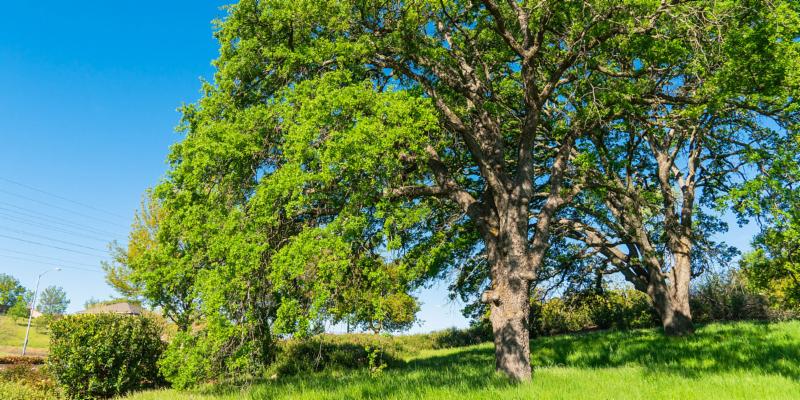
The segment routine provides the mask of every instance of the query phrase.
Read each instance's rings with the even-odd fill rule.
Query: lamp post
[[[29,317],[27,325],[26,333],[22,351],[23,357],[26,353],[26,350],[29,338],[29,333],[31,325],[32,317],[32,313],[35,308],[38,292],[41,277],[49,272],[54,271],[61,271],[61,267],[45,271],[38,275],[35,289],[32,301],[29,312]]]

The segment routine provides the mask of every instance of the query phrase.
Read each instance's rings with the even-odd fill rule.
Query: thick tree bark
[[[690,311],[688,297],[682,298],[678,298],[671,294],[669,288],[662,284],[654,284],[652,291],[648,289],[648,293],[661,320],[664,333],[669,336],[685,336],[693,333],[694,329]]]
[[[669,272],[669,278],[660,272],[660,264],[650,267],[651,277],[646,291],[660,317],[665,334],[671,336],[683,336],[692,334],[694,330],[689,301],[689,287],[691,276],[691,261],[687,253],[680,252],[675,255],[675,263]]]
[[[492,279],[491,288],[484,293],[481,300],[489,305],[495,348],[496,370],[516,381],[529,381],[531,377],[529,330],[530,301],[529,296],[530,282],[538,267],[538,257],[531,257],[525,237],[527,225],[513,210],[504,219],[494,218],[486,226],[484,233],[486,254],[492,265],[491,271]]]
[[[527,381],[531,379],[530,348],[528,321],[530,311],[529,288],[528,282],[518,279],[495,283],[494,293],[498,299],[490,304],[490,318],[494,337],[496,364],[496,370],[505,374],[517,381]]]
[[[691,334],[694,330],[689,300],[689,291],[691,276],[691,269],[690,246],[688,238],[682,238],[681,245],[677,247],[678,251],[675,251],[675,263],[671,270],[671,317],[668,323],[664,322],[664,330],[666,334],[679,336]]]

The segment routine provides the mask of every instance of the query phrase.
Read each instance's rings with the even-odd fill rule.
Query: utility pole
[[[28,342],[29,338],[29,333],[31,325],[32,317],[32,313],[35,308],[38,292],[41,277],[49,272],[54,271],[61,271],[61,267],[45,271],[38,275],[35,289],[32,301],[30,306],[29,313],[29,317],[27,325],[26,333],[24,342],[22,350],[22,356],[25,356]]]

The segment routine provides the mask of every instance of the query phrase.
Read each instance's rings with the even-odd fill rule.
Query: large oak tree
[[[194,289],[211,324],[226,327],[271,324],[257,333],[303,334],[319,319],[347,320],[355,314],[347,287],[381,288],[381,271],[391,264],[394,290],[401,291],[469,269],[489,278],[476,288],[489,308],[495,340],[497,369],[518,380],[531,379],[528,323],[530,286],[542,268],[550,246],[552,228],[573,201],[608,182],[585,178],[599,169],[584,162],[593,142],[623,124],[657,135],[648,125],[659,111],[645,96],[640,105],[615,93],[640,94],[636,79],[624,68],[635,69],[656,45],[668,52],[673,41],[682,41],[686,29],[673,29],[679,20],[692,25],[698,8],[692,2],[643,0],[525,1],[364,1],[246,0],[232,6],[217,33],[221,46],[214,82],[205,84],[203,99],[184,108],[185,140],[173,148],[169,178],[155,191],[169,218],[163,224],[166,233],[192,260],[203,260]],[[670,70],[647,66],[646,77],[671,79]]]
[[[667,333],[679,335],[693,332],[689,302],[691,277],[733,256],[732,249],[712,240],[712,235],[726,231],[726,226],[713,213],[731,193],[742,192],[756,174],[768,179],[775,174],[764,169],[780,153],[800,120],[800,110],[795,101],[800,90],[797,69],[800,59],[798,5],[790,2],[699,2],[692,4],[685,20],[673,21],[658,28],[681,32],[673,41],[637,39],[620,47],[610,64],[598,66],[599,72],[608,76],[627,77],[629,81],[604,83],[603,89],[615,94],[613,106],[624,107],[620,120],[587,133],[579,162],[588,165],[582,177],[586,190],[560,222],[568,236],[580,240],[600,255],[638,289],[650,296]]]
[[[601,108],[591,99],[592,65],[606,63],[610,43],[625,37],[649,35],[662,19],[675,18],[681,11],[668,1],[499,2],[485,1],[340,2],[244,1],[234,6],[218,32],[222,47],[215,83],[197,107],[186,109],[190,140],[237,125],[249,152],[244,176],[225,172],[235,161],[226,158],[212,159],[204,183],[254,190],[245,207],[251,212],[276,212],[264,206],[267,193],[294,222],[298,217],[310,223],[272,258],[273,280],[279,290],[300,277],[327,269],[331,279],[368,249],[371,254],[388,253],[407,266],[409,280],[436,278],[469,260],[483,260],[491,282],[481,299],[490,305],[498,369],[518,380],[530,379],[528,318],[529,287],[546,255],[553,216],[581,189],[569,180],[570,161],[578,138],[588,130],[615,119],[614,110]],[[278,308],[278,326],[302,327],[300,316],[321,308],[337,291],[318,287],[323,280],[316,279],[313,301],[290,300]]]

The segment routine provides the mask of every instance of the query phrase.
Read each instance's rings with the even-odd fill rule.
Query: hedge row
[[[161,339],[161,327],[151,319],[146,317],[109,314],[72,315],[53,322],[50,327],[51,331],[50,353],[47,366],[66,395],[72,399],[87,399],[106,398],[126,393],[130,391],[155,387],[163,382],[157,364],[165,346]]]

